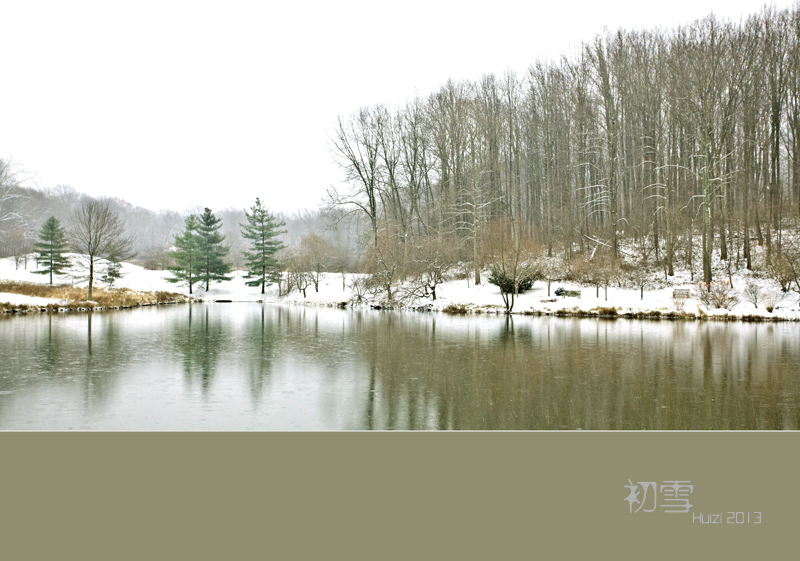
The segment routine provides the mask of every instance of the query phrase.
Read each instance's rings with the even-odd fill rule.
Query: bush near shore
[[[127,288],[111,289],[106,289],[98,287],[93,287],[93,298],[91,302],[86,301],[86,289],[67,285],[47,285],[27,282],[0,280],[0,293],[10,293],[28,296],[61,300],[63,304],[54,303],[42,305],[0,303],[0,313],[31,311],[39,311],[52,312],[74,310],[120,308],[129,308],[141,306],[187,302],[188,296],[176,293],[159,291],[155,292],[147,292],[135,291]]]

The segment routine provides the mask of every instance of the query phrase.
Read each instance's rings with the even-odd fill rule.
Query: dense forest
[[[286,223],[283,258],[288,269],[303,267],[291,253],[323,237],[337,257],[326,266],[369,273],[366,290],[379,291],[391,302],[403,280],[415,279],[412,294],[435,297],[436,286],[454,273],[478,283],[487,280],[514,294],[533,279],[573,278],[599,284],[623,269],[643,287],[645,274],[668,277],[681,267],[710,287],[722,264],[730,283],[731,272],[746,269],[770,275],[786,290],[800,281],[800,3],[789,10],[767,8],[741,22],[722,21],[713,16],[673,30],[619,31],[599,36],[561,60],[534,63],[525,74],[484,75],[478,82],[449,80],[427,97],[414,98],[398,109],[377,105],[340,118],[329,132],[332,154],[343,171],[343,186],[328,188],[328,207],[276,218]],[[19,170],[5,160],[0,171],[0,254],[21,255],[28,251],[41,224],[51,215],[65,221],[84,196],[67,186],[34,191],[14,179]],[[155,269],[171,266],[169,251],[188,213],[148,211],[111,198],[126,225],[139,262]],[[241,232],[245,209],[218,210],[232,266],[241,268],[247,246]]]
[[[487,266],[515,279],[522,264],[543,256],[589,261],[589,270],[630,264],[655,268],[669,277],[677,266],[687,267],[708,285],[713,281],[712,262],[720,258],[728,269],[771,267],[796,280],[800,262],[797,240],[800,197],[800,4],[789,10],[766,9],[742,22],[721,21],[713,16],[670,31],[616,31],[583,44],[577,55],[532,65],[526,75],[486,75],[477,82],[451,80],[427,97],[414,99],[398,109],[377,105],[339,119],[332,134],[333,153],[348,179],[348,188],[329,190],[331,204],[353,210],[371,227],[372,274],[390,277],[408,270],[411,263],[431,263],[431,244],[451,253],[436,259],[471,264],[476,284]],[[755,262],[754,243],[764,249],[760,264]]]

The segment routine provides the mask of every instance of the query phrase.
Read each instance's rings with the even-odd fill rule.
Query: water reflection
[[[255,406],[259,403],[265,390],[269,388],[272,366],[276,351],[279,346],[279,341],[277,333],[282,309],[278,308],[276,321],[271,317],[267,317],[267,306],[261,306],[259,316],[250,318],[248,327],[245,331],[245,338],[246,346],[242,355],[246,359],[251,399]]]
[[[612,321],[524,317],[457,317],[444,315],[302,308],[251,304],[199,305],[106,313],[23,317],[0,322],[0,429],[154,429],[203,430],[480,429],[636,429],[796,429],[800,424],[800,389],[796,367],[800,354],[797,324],[761,324]]]
[[[203,306],[198,309],[190,304],[188,308],[188,318],[184,321],[173,322],[173,331],[172,344],[177,359],[183,366],[185,384],[190,388],[199,383],[204,396],[207,396],[215,374],[220,354],[223,348],[225,334],[219,318],[210,319],[208,307]]]

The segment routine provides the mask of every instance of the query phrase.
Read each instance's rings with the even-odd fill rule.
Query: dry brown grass
[[[67,285],[48,285],[16,281],[0,280],[0,293],[4,292],[36,297],[57,299],[69,302],[59,308],[68,309],[114,308],[125,308],[149,305],[183,302],[187,301],[187,297],[178,293],[164,292],[140,292],[125,288],[115,289],[93,288],[93,303],[86,301],[87,292],[85,288],[80,288]],[[57,311],[60,306],[54,305],[40,306],[0,304],[0,312],[40,310]]]

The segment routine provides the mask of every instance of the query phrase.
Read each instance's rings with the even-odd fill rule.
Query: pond
[[[701,321],[644,321],[491,316],[339,309],[247,303],[218,303],[144,308],[134,310],[0,318],[0,429],[5,430],[449,430],[602,430],[797,429],[800,424],[800,329],[796,323],[736,323]]]

